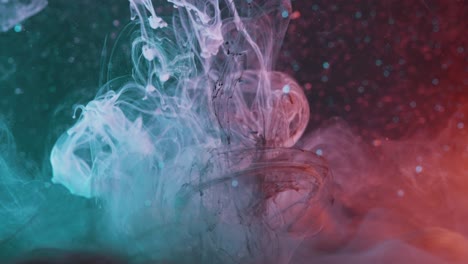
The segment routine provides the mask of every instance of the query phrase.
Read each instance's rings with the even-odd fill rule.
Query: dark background
[[[323,121],[335,116],[341,117],[357,129],[366,138],[386,137],[396,139],[410,136],[416,133],[434,136],[446,125],[445,121],[467,103],[468,89],[468,5],[466,0],[335,0],[293,1],[294,13],[285,43],[284,49],[283,68],[292,73],[306,89],[312,112],[310,128],[317,128]],[[325,61],[329,64],[328,68],[324,67]]]

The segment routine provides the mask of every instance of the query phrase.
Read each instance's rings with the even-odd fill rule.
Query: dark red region
[[[462,106],[468,102],[468,42],[466,30],[468,29],[468,3],[462,0],[396,0],[374,1],[354,0],[316,1],[293,1],[293,11],[282,54],[280,68],[293,75],[306,90],[311,109],[311,121],[309,126],[311,130],[320,126],[324,121],[336,116],[341,117],[370,139],[374,137],[402,138],[416,133],[431,136],[447,126],[446,121],[455,114],[463,119],[468,113],[463,113]]]

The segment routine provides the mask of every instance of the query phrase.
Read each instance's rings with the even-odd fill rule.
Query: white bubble
[[[405,194],[404,190],[400,189],[397,191],[397,195],[400,197],[403,197]]]
[[[417,165],[415,169],[416,173],[421,173],[423,171],[423,167],[419,165],[418,166]]]
[[[15,92],[16,95],[19,95],[24,93],[23,89],[22,89],[18,87],[19,88],[16,88],[14,92]]]
[[[151,61],[156,57],[157,53],[157,51],[156,50],[151,48],[147,45],[144,45],[142,48],[142,52],[144,57],[149,61]]]
[[[162,74],[159,76],[159,78],[161,82],[165,82],[170,78],[170,74],[166,73]]]
[[[151,93],[156,91],[156,88],[151,84],[150,84],[146,86],[146,91],[147,93]]]
[[[231,182],[232,187],[237,187],[239,183],[238,182],[237,180],[232,180],[232,184]]]
[[[151,16],[147,19],[149,20],[150,27],[154,29],[161,28],[163,28],[167,26],[167,25],[168,24],[159,17],[155,16]]]

